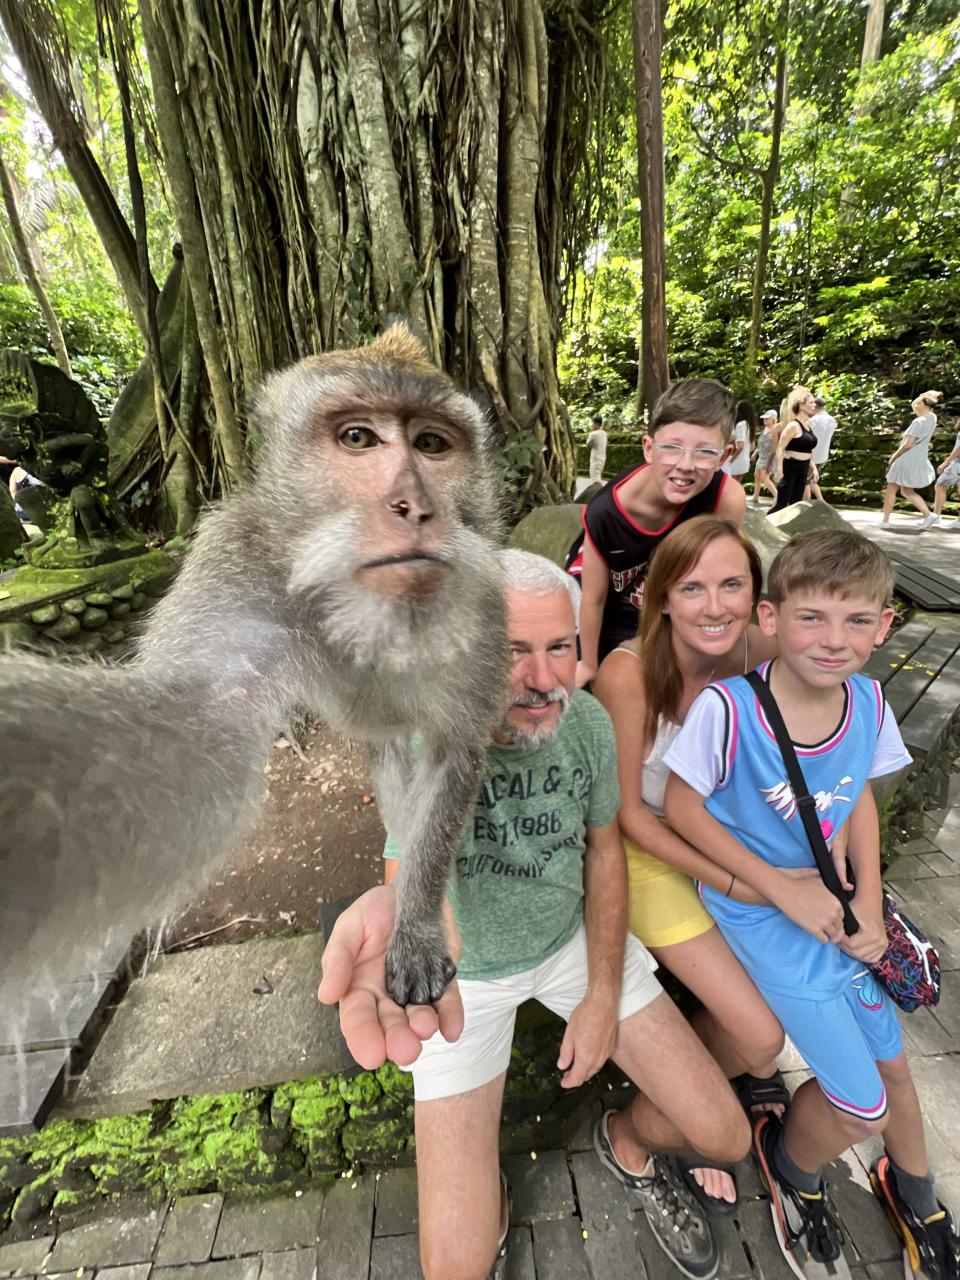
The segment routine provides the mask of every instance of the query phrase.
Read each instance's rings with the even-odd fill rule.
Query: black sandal
[[[780,1071],[776,1070],[770,1077],[759,1077],[745,1073],[731,1079],[730,1083],[748,1117],[752,1120],[756,1109],[762,1109],[778,1105],[788,1108],[791,1100],[791,1096]]]
[[[506,1207],[506,1219],[502,1226],[493,1268],[490,1274],[489,1280],[503,1280],[508,1236],[510,1228],[510,1207],[509,1187],[506,1175],[501,1167],[499,1171],[502,1194],[501,1209],[505,1201]]]
[[[707,1212],[721,1216],[731,1216],[736,1213],[739,1207],[739,1196],[735,1166],[728,1163],[709,1160],[702,1157],[677,1157],[675,1163],[685,1185],[698,1202]],[[714,1169],[728,1174],[733,1181],[735,1197],[732,1201],[710,1195],[698,1182],[693,1174],[693,1169]]]

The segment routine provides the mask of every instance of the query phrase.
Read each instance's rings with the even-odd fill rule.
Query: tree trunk
[[[747,370],[751,374],[755,372],[763,319],[763,305],[773,217],[775,190],[779,179],[781,140],[788,95],[788,66],[787,43],[789,23],[789,0],[783,0],[778,27],[780,42],[777,57],[769,159],[761,175],[762,195],[760,228],[752,291],[751,324],[746,357]]]
[[[885,17],[885,0],[870,0],[866,19],[860,66],[860,76],[880,59]],[[849,224],[854,221],[857,215],[857,187],[851,183],[845,186],[839,199],[839,218],[842,223]],[[855,118],[861,117],[868,112],[863,108],[859,108],[855,113]]]
[[[669,383],[665,294],[664,177],[661,67],[662,23],[660,0],[633,0],[632,9],[634,74],[635,80],[642,262],[641,335],[638,389],[638,414],[650,414],[657,399]]]
[[[58,366],[69,378],[73,376],[65,341],[57,316],[40,279],[20,217],[14,182],[3,155],[0,150],[0,185],[13,239],[13,248],[19,268],[28,286],[33,293],[41,310]]]
[[[540,0],[298,0],[284,7],[227,0],[215,11],[195,0],[141,0],[141,15],[156,104],[158,129],[175,203],[203,358],[215,405],[218,452],[227,484],[243,471],[244,401],[269,369],[298,356],[364,340],[399,314],[406,317],[432,354],[458,382],[486,398],[505,436],[542,442],[545,450],[520,480],[527,503],[570,493],[575,477],[574,449],[555,374],[557,284],[549,276],[555,244],[564,244],[564,209],[545,208],[545,132],[551,106],[550,49]]]
[[[146,332],[146,307],[139,273],[135,240],[111,190],[88,145],[68,88],[69,77],[62,64],[67,61],[63,46],[54,49],[53,42],[45,43],[37,35],[42,23],[50,27],[49,12],[41,9],[36,14],[24,0],[0,0],[0,19],[20,64],[32,94],[83,200],[114,269],[128,305],[142,333]]]
[[[866,22],[860,69],[860,75],[870,66],[879,61],[884,28],[885,10],[885,0],[870,0]]]

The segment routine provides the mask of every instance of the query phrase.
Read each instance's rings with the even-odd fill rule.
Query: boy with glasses
[[[673,385],[658,398],[643,445],[644,462],[629,468],[607,484],[585,508],[582,516],[583,530],[568,554],[566,569],[581,581],[580,650],[576,681],[579,688],[589,684],[606,654],[637,634],[646,569],[657,545],[679,523],[700,514],[715,513],[741,526],[745,512],[745,492],[737,482],[729,483],[721,468],[731,452],[735,402],[731,392],[714,379],[689,379]]]

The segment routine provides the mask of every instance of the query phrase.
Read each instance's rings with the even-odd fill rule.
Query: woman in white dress
[[[884,497],[881,528],[888,529],[892,527],[890,520],[898,488],[902,496],[921,512],[920,529],[927,528],[938,521],[916,489],[930,486],[935,481],[935,472],[928,455],[930,439],[936,427],[936,417],[933,411],[943,395],[938,391],[926,391],[916,398],[911,407],[915,416],[904,435],[896,452],[892,455],[886,477],[887,485]]]

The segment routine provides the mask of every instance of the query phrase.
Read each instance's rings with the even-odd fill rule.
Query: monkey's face
[[[449,536],[461,525],[458,497],[467,485],[475,463],[473,443],[462,426],[438,414],[401,415],[386,406],[359,412],[351,407],[328,418],[314,444],[315,465],[336,478],[347,508],[358,514],[357,543],[350,570],[353,582],[362,589],[393,600],[420,599],[432,595],[454,568]]]
[[[363,350],[309,358],[269,379],[256,408],[264,442],[249,517],[260,524],[267,556],[277,555],[287,597],[300,614],[296,625],[316,630],[337,650],[387,663],[397,646],[390,639],[409,630],[412,647],[403,659],[405,669],[415,662],[413,641],[449,655],[457,646],[457,629],[467,595],[484,596],[498,573],[491,569],[491,541],[499,534],[499,502],[493,475],[488,428],[478,407],[428,362],[405,330],[394,329]]]
[[[460,425],[433,412],[404,417],[387,409],[362,412],[348,411],[334,416],[316,447],[325,465],[343,478],[342,492],[352,494],[361,517],[360,544],[351,575],[358,587],[394,599],[420,598],[431,595],[453,568],[451,534],[461,523],[456,496],[466,487],[475,459],[471,439]]]

